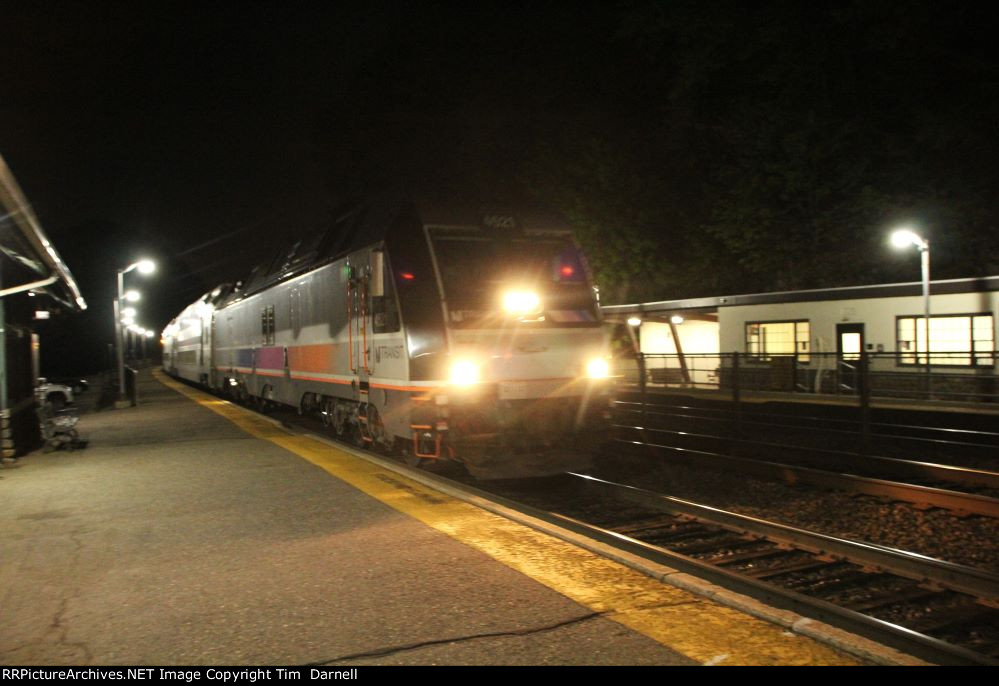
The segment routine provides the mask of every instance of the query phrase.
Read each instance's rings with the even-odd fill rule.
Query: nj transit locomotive
[[[587,264],[568,231],[530,224],[508,215],[436,217],[410,203],[390,206],[352,208],[329,228],[268,265],[257,268],[243,284],[219,287],[189,306],[163,330],[164,368],[168,373],[251,403],[278,403],[319,415],[339,438],[400,453],[413,460],[453,459],[466,463],[473,473],[542,473],[560,470],[593,447],[606,423],[609,395],[607,344]]]

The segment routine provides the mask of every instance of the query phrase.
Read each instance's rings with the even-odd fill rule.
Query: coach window
[[[930,361],[931,365],[956,366],[983,366],[992,367],[994,363],[994,323],[992,314],[966,314],[958,315],[930,316]],[[901,316],[896,318],[896,346],[899,365],[926,365],[926,348],[924,316]]]
[[[763,361],[769,360],[772,356],[788,356],[797,354],[798,362],[806,363],[810,361],[810,330],[809,321],[803,321],[749,322],[745,323],[746,341],[746,350],[749,355]]]
[[[371,264],[370,285],[373,333],[390,333],[399,331],[400,325],[397,303],[391,277],[391,270],[387,268],[385,252],[375,249],[371,253]]]

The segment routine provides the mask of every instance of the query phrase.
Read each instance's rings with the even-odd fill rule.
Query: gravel
[[[941,509],[920,509],[909,504],[888,502],[874,497],[822,490],[804,485],[794,486],[716,470],[672,464],[665,460],[656,466],[640,465],[631,457],[618,461],[605,461],[599,466],[598,476],[732,511],[838,537],[875,543],[999,573],[999,520],[980,516],[959,517]]]

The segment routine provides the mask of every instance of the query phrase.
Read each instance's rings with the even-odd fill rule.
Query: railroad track
[[[939,507],[960,514],[975,514],[999,519],[999,472],[855,453],[845,451],[715,435],[617,422],[615,426],[617,443],[644,450],[668,452],[671,460],[685,464],[733,470],[767,479],[806,484],[824,488],[864,494],[925,507]],[[758,457],[766,453],[780,453],[780,461]],[[707,450],[706,445],[720,446],[722,450]]]
[[[938,507],[960,514],[976,514],[999,519],[999,498],[935,487],[823,470],[782,462],[776,462],[742,457],[651,442],[647,439],[643,440],[614,439],[617,443],[645,450],[651,449],[670,453],[670,459],[687,465],[727,469],[768,479],[785,481],[792,484],[806,484],[828,489],[845,491],[910,503],[923,507]]]
[[[861,444],[860,423],[852,419],[762,412],[759,408],[744,408],[740,414],[728,408],[646,403],[617,399],[614,404],[616,412],[642,416],[645,423],[651,420],[674,425],[656,427],[690,429],[736,439],[735,426],[740,425],[744,433],[765,436],[772,434],[797,438],[797,447],[834,447],[847,451]],[[999,433],[974,429],[920,426],[912,424],[871,421],[871,448],[888,457],[908,457],[916,453],[938,462],[955,460],[970,466],[999,469]],[[718,427],[713,431],[697,428],[705,426]]]
[[[479,504],[494,504],[500,512],[512,511],[568,531],[599,546],[607,546],[698,577],[779,608],[822,621],[936,664],[999,664],[999,575],[874,544],[850,541],[737,514],[583,474],[568,474],[558,479],[474,486],[469,478],[456,479],[394,463],[391,468],[430,485],[441,486]],[[290,428],[315,431],[320,423],[280,412],[277,419]],[[384,462],[386,458],[345,444],[344,449]]]
[[[741,457],[757,457],[777,451],[793,457],[795,462],[829,471],[851,471],[860,475],[892,480],[910,479],[923,485],[937,486],[952,484],[972,492],[989,490],[993,493],[978,493],[984,495],[999,494],[999,472],[994,471],[897,458],[877,456],[824,448],[804,447],[766,441],[745,439],[737,441],[729,437],[686,431],[639,426],[618,423],[614,425],[617,430],[650,433],[670,441],[672,446],[694,448],[698,446],[711,445],[719,446],[718,450],[712,451],[734,454],[737,446]]]
[[[541,496],[528,492],[536,516],[550,515],[555,522],[591,538],[781,607],[821,620],[937,663],[948,664],[999,664],[999,575],[878,545],[846,540],[737,514],[586,475],[573,474],[577,487],[554,499],[550,490]],[[522,501],[526,494],[504,489],[513,501]]]

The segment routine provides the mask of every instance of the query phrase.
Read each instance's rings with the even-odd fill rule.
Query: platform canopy
[[[0,156],[0,297],[28,291],[44,293],[71,310],[84,310],[87,306],[76,282],[68,268],[43,231],[38,220],[2,156]]]

